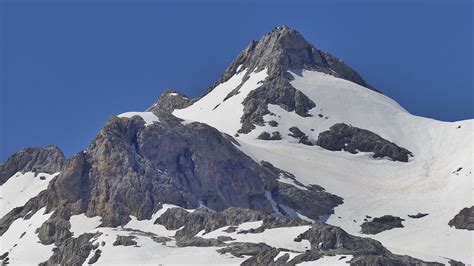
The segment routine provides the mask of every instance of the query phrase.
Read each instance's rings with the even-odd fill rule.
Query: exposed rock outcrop
[[[274,248],[264,243],[246,243],[239,242],[235,243],[232,243],[228,246],[224,248],[217,250],[218,252],[222,254],[229,253],[236,257],[252,256],[256,256],[267,251],[273,250]]]
[[[251,91],[243,101],[244,109],[244,113],[241,119],[242,127],[237,131],[240,133],[248,133],[255,128],[255,125],[265,126],[263,116],[269,114],[268,105],[270,104],[277,105],[289,112],[295,111],[298,115],[306,117],[311,115],[307,112],[316,106],[316,104],[304,94],[300,91],[295,89],[290,83],[287,77],[279,75],[275,76],[268,76],[265,80],[257,89]]]
[[[184,247],[191,246],[200,247],[221,246],[225,245],[225,243],[224,242],[214,238],[191,237],[190,238],[184,237],[182,237],[177,239],[176,245],[179,247]]]
[[[276,190],[272,192],[273,199],[280,204],[283,204],[293,209],[297,212],[317,221],[323,216],[329,215],[334,213],[333,208],[343,203],[342,198],[329,193],[316,187],[312,186],[305,190],[300,189],[292,185],[280,182]]]
[[[257,137],[257,139],[266,140],[281,140],[281,136],[279,132],[272,132],[271,136],[268,132],[264,131]]]
[[[182,228],[175,233],[177,237],[192,237],[203,230],[207,233],[223,227],[232,225],[236,226],[245,222],[263,220],[266,215],[264,213],[247,209],[232,207],[219,212],[212,213],[202,209],[199,209],[191,213],[179,208],[175,208],[169,209],[158,218],[155,223],[161,224],[169,230],[176,230]]]
[[[135,236],[126,236],[118,235],[116,238],[116,239],[112,245],[115,246],[136,246],[137,244],[137,242],[133,239],[137,239],[136,238]]]
[[[172,239],[167,237],[159,236],[155,236],[151,238],[153,239],[152,240],[157,243],[165,243],[171,241]]]
[[[474,206],[470,206],[472,207],[467,207],[463,209],[457,214],[456,214],[452,220],[450,220],[448,224],[452,227],[454,227],[457,229],[459,229],[474,230]]]
[[[369,238],[358,237],[350,235],[339,227],[323,224],[314,224],[311,229],[299,235],[294,241],[300,241],[304,239],[308,240],[311,244],[311,249],[317,251],[321,252],[321,254],[337,254],[352,255],[355,257],[350,261],[351,265],[441,265],[443,264],[427,262],[407,256],[396,255],[387,250],[380,242]],[[295,262],[299,259],[297,255]]]
[[[238,72],[246,69],[250,72],[266,69],[269,75],[278,75],[284,73],[289,70],[300,70],[304,69],[318,71],[348,80],[373,90],[376,90],[371,86],[358,74],[341,60],[325,52],[319,50],[305,40],[303,36],[297,31],[286,26],[280,26],[275,28],[269,33],[265,35],[258,41],[251,41],[249,45],[243,50],[231,64],[216,83],[207,90],[212,90],[215,86],[228,80]]]
[[[96,249],[98,250],[95,250],[94,255],[91,257],[87,263],[89,264],[93,264],[97,262],[101,255],[102,251],[100,249]]]
[[[267,123],[272,127],[277,127],[278,126],[278,122],[274,121],[276,120],[272,120]]]
[[[451,258],[448,262],[450,266],[465,266],[465,264],[459,261],[457,261],[452,259]]]
[[[407,216],[411,218],[418,219],[424,217],[428,215],[428,213],[420,213],[420,212],[418,213],[413,215],[409,215]]]
[[[286,26],[277,27],[271,32],[262,37],[260,41],[252,41],[237,57],[226,70],[218,81],[208,89],[207,93],[211,91],[219,84],[225,82],[241,71],[246,71],[241,84],[228,95],[226,99],[238,94],[240,88],[248,79],[251,73],[265,70],[268,76],[259,87],[249,93],[243,103],[245,112],[241,118],[242,127],[237,132],[242,133],[248,133],[254,129],[256,125],[264,126],[263,116],[270,113],[268,109],[268,104],[277,105],[289,112],[295,111],[299,115],[305,117],[311,115],[307,112],[317,105],[302,92],[295,89],[289,82],[294,78],[288,71],[293,71],[297,73],[302,70],[318,71],[354,82],[360,85],[376,91],[373,87],[363,80],[361,76],[339,59],[325,52],[319,50],[305,40],[301,34]]]
[[[23,206],[15,208],[8,213],[0,219],[0,236],[2,236],[9,228],[12,223],[16,220],[21,218],[28,219],[34,215],[38,211],[44,207],[46,207],[49,205],[53,206],[56,202],[56,198],[51,196],[51,193],[48,191],[41,191],[37,196],[32,198]],[[51,207],[46,209],[46,213],[52,211]]]
[[[306,186],[299,182],[293,174],[283,170],[276,167],[270,163],[266,161],[260,161],[261,165],[269,170],[274,173],[274,175],[278,176],[280,178],[284,178],[293,180],[291,181],[300,187],[309,188],[312,186],[318,190],[323,191],[324,191],[324,188],[314,185]]]
[[[63,202],[74,214],[84,212],[89,216],[101,216],[103,224],[114,226],[126,223],[130,214],[142,219],[148,219],[159,207],[159,202],[169,203],[189,208],[197,208],[202,203],[214,210],[222,210],[232,206],[254,209],[269,213],[273,210],[264,193],[276,186],[275,177],[240,151],[225,137],[217,130],[201,123],[195,123],[183,125],[179,119],[164,113],[159,113],[161,122],[145,127],[142,119],[135,117],[128,119],[111,118],[89,147],[86,152],[77,154],[67,161],[63,171],[50,185],[52,193],[57,197],[57,202]]]
[[[299,143],[301,143],[305,145],[311,146],[315,145],[308,139],[308,136],[297,127],[295,126],[288,129],[291,133],[288,135],[294,138],[299,140]]]
[[[50,265],[82,265],[88,257],[90,253],[93,249],[98,248],[94,244],[90,242],[91,239],[98,236],[98,234],[85,233],[76,238],[68,238],[60,243],[58,246],[53,249],[53,254],[47,261],[39,264],[43,266]]]
[[[343,150],[354,154],[360,152],[374,152],[373,158],[381,158],[388,157],[395,161],[408,162],[409,157],[414,156],[411,152],[404,148],[400,147],[393,143],[368,130],[358,128],[343,123],[339,123],[330,127],[329,130],[320,133],[316,144],[321,147],[332,151],[339,151]]]
[[[365,234],[377,234],[381,232],[395,228],[402,228],[404,227],[402,223],[404,219],[397,217],[389,215],[385,215],[377,218],[373,218],[373,220],[365,222],[361,225],[361,232]]]
[[[74,235],[70,231],[71,226],[69,221],[70,215],[69,211],[65,210],[58,209],[53,213],[49,219],[42,224],[40,228],[37,229],[38,233],[38,237],[43,245],[47,245],[60,242]]]
[[[63,152],[57,146],[45,146],[47,147],[31,148],[26,148],[19,151],[14,154],[6,161],[0,165],[0,185],[4,184],[11,176],[18,172],[23,172],[47,173],[51,174],[59,172],[65,160]]]
[[[196,100],[190,99],[184,95],[176,91],[172,90],[165,90],[161,95],[159,99],[149,108],[145,111],[154,112],[152,113],[161,112],[172,113],[176,109],[182,109],[187,107],[192,104]]]

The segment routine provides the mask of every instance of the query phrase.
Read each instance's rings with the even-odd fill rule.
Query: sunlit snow
[[[151,125],[155,122],[159,122],[159,118],[154,114],[151,112],[127,112],[119,115],[117,117],[121,118],[123,117],[127,118],[131,118],[134,116],[140,116],[145,122],[145,126],[147,126]]]

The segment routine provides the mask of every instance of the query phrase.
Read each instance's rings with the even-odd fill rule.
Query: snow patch
[[[276,257],[275,256],[274,261],[277,261],[277,259],[287,254],[289,255],[289,257],[287,261],[287,262],[292,260],[295,257],[302,254],[303,253],[299,253],[284,251],[280,251]]]
[[[248,94],[250,92],[258,87],[259,82],[263,81],[268,76],[265,69],[259,72],[254,72],[249,75],[249,79],[242,84],[245,75],[245,71],[242,71],[236,74],[225,82],[218,85],[204,97],[200,99],[189,107],[182,109],[174,110],[172,114],[182,119],[186,119],[204,123],[217,128],[221,131],[233,136],[241,126],[240,118],[243,114],[243,107],[242,103]],[[224,100],[228,94],[241,84],[243,85],[239,88],[239,93],[225,100]]]
[[[27,172],[23,174],[20,172],[18,172],[8,179],[4,184],[0,186],[0,218],[2,217],[15,208],[20,207],[27,203],[27,201],[36,196],[42,191],[46,189],[49,183],[55,176],[59,175],[59,172],[54,174],[40,173],[36,174],[33,172]]]
[[[54,244],[46,245],[41,244],[36,231],[53,213],[44,214],[46,208],[42,208],[35,213],[30,219],[23,219],[21,218],[14,221],[6,232],[0,237],[0,254],[4,254],[5,252],[9,252],[9,261],[11,265],[29,264],[42,262],[47,260],[53,253]]]
[[[70,231],[72,232],[75,237],[77,237],[85,233],[93,231],[96,228],[101,224],[101,217],[97,216],[93,217],[88,217],[84,214],[78,214],[80,215],[75,215],[71,216],[69,221],[71,225]]]
[[[333,266],[340,265],[345,265],[349,264],[349,261],[352,260],[353,256],[351,255],[337,255],[333,256],[322,256],[324,257],[317,259],[319,260],[304,262],[296,265],[335,265]]]
[[[216,238],[219,236],[229,236],[237,240],[231,242],[241,242],[258,243],[262,242],[276,248],[284,248],[296,251],[303,252],[310,249],[311,246],[309,241],[304,239],[300,242],[295,242],[294,239],[300,234],[311,228],[309,225],[305,226],[286,227],[267,229],[260,233],[256,233],[238,234],[239,231],[253,229],[260,227],[264,221],[258,221],[256,222],[249,222],[239,225],[236,231],[231,233],[223,232],[229,227],[224,227],[200,236],[204,238]]]
[[[140,116],[145,122],[145,126],[147,126],[151,125],[155,122],[159,122],[159,118],[154,114],[151,112],[128,112],[120,114],[116,117],[123,118],[131,118],[135,116]]]

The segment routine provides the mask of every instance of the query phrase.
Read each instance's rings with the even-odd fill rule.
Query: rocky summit
[[[371,85],[340,59],[315,47],[297,31],[286,26],[279,26],[242,50],[217,81],[194,100],[176,90],[168,89],[144,111],[112,115],[88,146],[67,158],[57,146],[21,149],[0,165],[0,259],[3,264],[77,265],[82,264],[186,264],[296,265],[302,263],[313,265],[435,265],[472,263],[473,204],[472,199],[472,152],[474,120],[443,122],[412,115]]]

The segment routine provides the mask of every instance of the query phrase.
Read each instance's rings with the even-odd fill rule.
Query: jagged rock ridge
[[[172,113],[176,109],[181,109],[186,107],[190,105],[198,99],[191,99],[175,90],[165,90],[161,95],[159,99],[149,108],[145,111],[156,112],[163,112]]]
[[[228,95],[225,100],[239,93],[240,88],[248,79],[252,72],[266,71],[268,76],[260,86],[251,92],[244,100],[244,113],[241,119],[242,126],[238,133],[250,133],[257,125],[264,126],[263,116],[269,114],[268,105],[275,104],[290,112],[294,111],[302,117],[310,116],[308,111],[317,105],[303,93],[292,86],[290,82],[293,77],[288,72],[306,70],[318,71],[348,80],[370,89],[377,91],[359,76],[355,71],[338,59],[329,54],[319,50],[309,43],[296,31],[286,26],[280,26],[264,36],[260,41],[253,41],[243,50],[226,70],[222,76],[208,91],[212,91],[217,85],[228,80],[240,71],[246,71],[241,84]]]
[[[11,176],[18,172],[24,173],[29,171],[37,173],[47,173],[52,174],[58,172],[62,166],[65,160],[64,154],[62,152],[57,146],[48,146],[47,147],[31,148],[25,148],[12,155],[6,162],[0,164],[0,185],[4,184]]]
[[[243,50],[229,66],[215,85],[211,86],[209,90],[211,90],[218,84],[226,81],[240,71],[246,69],[250,72],[259,71],[267,69],[269,76],[275,75],[279,76],[283,75],[289,70],[313,70],[322,72],[351,81],[365,87],[375,90],[356,72],[337,58],[328,53],[321,51],[305,40],[303,36],[297,31],[286,26],[280,26],[275,28],[270,32],[265,35],[258,41],[251,41],[249,45]]]

